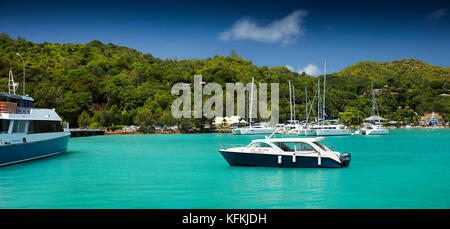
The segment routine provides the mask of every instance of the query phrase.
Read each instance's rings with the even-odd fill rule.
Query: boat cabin
[[[265,152],[270,152],[277,151],[277,152],[290,154],[309,153],[313,152],[321,154],[321,153],[333,151],[326,146],[319,142],[325,138],[319,137],[317,138],[288,138],[268,139],[264,139],[254,140],[246,147],[252,151],[258,151],[262,153]]]
[[[33,105],[34,100],[30,97],[26,96],[15,95],[6,93],[0,93],[0,113],[17,114],[29,114],[31,108],[34,108],[34,103]]]

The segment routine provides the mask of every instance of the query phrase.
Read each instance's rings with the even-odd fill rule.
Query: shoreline
[[[215,133],[219,134],[220,133],[232,133],[231,129],[219,129],[221,130],[207,131],[190,131],[186,132],[178,131],[158,131],[146,133],[138,131],[126,131],[122,130],[116,131],[106,131],[105,130],[104,135],[125,135],[146,134],[200,134]],[[403,127],[395,128],[388,128],[390,127],[387,128],[391,130],[394,129],[406,129],[404,130],[413,129],[417,130],[420,129],[450,129],[450,125],[445,127],[415,127],[407,128]],[[355,129],[350,129],[353,130]]]
[[[117,131],[105,131],[104,135],[125,135],[130,134],[128,135],[141,134],[194,134],[213,133],[230,133],[232,132],[231,129],[219,129],[221,130],[209,131],[190,131],[186,132],[178,131],[157,131],[146,133],[138,131],[125,131],[121,130]]]

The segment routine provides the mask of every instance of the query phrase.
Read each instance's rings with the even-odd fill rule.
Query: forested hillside
[[[289,92],[287,83],[290,79],[295,86],[297,118],[304,119],[305,86],[308,88],[308,95],[313,96],[317,87],[317,77],[292,72],[283,67],[254,66],[252,62],[236,55],[224,56],[216,56],[204,59],[162,59],[125,47],[93,41],[87,44],[60,44],[48,43],[38,44],[29,42],[22,38],[13,39],[3,32],[0,37],[0,91],[8,91],[8,71],[12,68],[16,81],[22,82],[22,63],[15,53],[19,53],[24,57],[26,64],[26,92],[35,99],[35,106],[55,109],[71,126],[84,125],[96,126],[125,125],[135,124],[142,125],[173,125],[188,121],[200,129],[212,120],[173,120],[170,111],[171,103],[176,97],[170,95],[170,90],[173,84],[179,82],[192,82],[195,74],[203,74],[203,81],[220,83],[225,87],[225,82],[238,82],[249,83],[254,76],[256,82],[280,83],[280,122],[289,119]],[[450,98],[440,94],[448,94],[450,86],[450,68],[434,66],[415,60],[400,60],[386,63],[370,62],[360,62],[341,71],[327,76],[327,114],[331,116],[340,116],[345,123],[352,124],[370,115],[371,103],[370,86],[373,81],[375,88],[382,89],[377,98],[381,115],[394,120],[409,122],[417,122],[416,112],[419,116],[430,111],[450,113]]]

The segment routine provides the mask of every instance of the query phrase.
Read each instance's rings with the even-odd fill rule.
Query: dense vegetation
[[[196,59],[162,59],[125,47],[93,41],[87,44],[58,44],[50,43],[36,44],[21,38],[13,39],[3,32],[0,36],[0,76],[0,91],[8,91],[7,72],[12,68],[16,81],[22,82],[22,63],[15,53],[19,53],[24,57],[26,64],[26,83],[27,93],[35,99],[35,106],[55,109],[72,126],[82,125],[90,127],[135,124],[147,127],[155,125],[184,125],[188,123],[201,129],[212,121],[207,119],[179,120],[172,118],[170,111],[171,104],[176,97],[169,94],[173,84],[179,82],[192,83],[195,74],[203,74],[203,81],[221,83],[225,89],[225,82],[238,82],[249,83],[254,76],[256,82],[280,83],[280,122],[289,119],[289,96],[288,83],[290,79],[295,86],[297,120],[305,118],[304,91],[308,87],[308,95],[312,98],[317,87],[317,78],[304,74],[299,74],[282,67],[254,66],[252,62],[238,56],[235,51],[229,56],[216,56],[202,60]],[[377,97],[381,116],[394,120],[417,123],[417,116],[432,111],[450,114],[450,97],[440,95],[449,91],[450,83],[450,68],[434,66],[415,60],[410,59],[384,63],[370,62],[360,62],[341,71],[327,76],[327,115],[338,117],[347,124],[355,124],[370,115],[371,106],[370,86],[373,81],[375,87],[383,90]]]

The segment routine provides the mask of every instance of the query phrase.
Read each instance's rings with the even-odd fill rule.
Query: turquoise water
[[[246,144],[258,136],[237,136],[225,134],[151,135],[96,136],[71,139],[68,152],[57,156],[0,168],[0,208],[197,208],[380,208],[450,208],[450,129],[435,130],[392,130],[388,136],[361,136],[329,137],[326,141],[338,151],[353,153],[350,168],[331,169],[319,168],[293,168],[230,167],[218,152],[220,143],[237,143]]]

